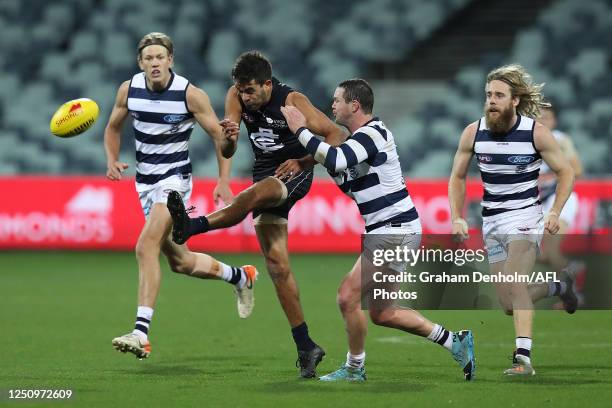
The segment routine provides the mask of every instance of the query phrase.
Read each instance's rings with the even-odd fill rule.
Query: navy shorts
[[[279,206],[253,210],[253,219],[262,214],[272,214],[287,219],[290,210],[296,202],[305,196],[310,189],[313,179],[313,168],[300,173],[290,181],[279,180],[286,185],[288,195],[285,201]],[[274,175],[278,165],[268,166],[257,166],[256,162],[253,173],[253,182],[257,182]]]

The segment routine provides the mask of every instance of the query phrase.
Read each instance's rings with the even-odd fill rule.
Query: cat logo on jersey
[[[250,133],[250,137],[254,145],[261,150],[265,152],[271,152],[276,151],[284,147],[284,143],[278,143],[279,135],[275,134],[271,129],[259,128],[259,132]]]

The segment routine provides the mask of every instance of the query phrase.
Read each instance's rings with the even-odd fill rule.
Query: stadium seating
[[[415,115],[403,118],[397,123],[428,121],[429,125],[420,127],[410,136],[416,139],[412,144],[430,145],[429,154],[442,160],[444,151],[451,162],[460,133],[456,131],[448,136],[447,143],[440,139],[440,130],[447,127],[451,133],[453,125],[460,129],[481,116],[484,99],[483,87],[487,71],[493,67],[508,63],[519,63],[526,67],[537,83],[545,82],[544,96],[554,104],[559,113],[559,128],[567,132],[574,140],[581,155],[590,159],[584,161],[586,177],[612,173],[612,163],[604,158],[612,155],[612,80],[608,74],[612,60],[608,45],[602,39],[612,37],[612,3],[603,1],[581,2],[563,0],[554,3],[541,14],[536,25],[517,34],[511,54],[501,58],[494,53],[481,59],[487,62],[464,67],[448,83],[451,91],[443,98],[429,98]],[[403,168],[408,174],[421,176],[430,161],[423,159],[419,161],[403,159]],[[432,165],[432,177],[436,170]],[[432,139],[439,143],[432,144]]]
[[[417,45],[424,42],[456,12],[466,6],[471,0],[377,0],[356,3],[350,8],[342,1],[317,0],[289,3],[280,0],[250,1],[246,0],[214,1],[181,0],[170,3],[157,0],[147,3],[137,0],[77,0],[13,2],[0,0],[0,45],[6,52],[0,55],[0,119],[6,140],[19,143],[2,143],[12,154],[6,154],[0,174],[25,173],[105,173],[105,160],[102,139],[104,123],[110,112],[118,85],[136,71],[136,44],[144,33],[163,30],[172,36],[176,46],[175,69],[208,92],[217,113],[221,117],[231,67],[238,54],[249,49],[260,49],[271,59],[275,73],[284,81],[307,93],[315,104],[329,113],[331,91],[340,80],[364,74],[367,63],[395,63]],[[561,109],[560,126],[578,140],[580,152],[591,157],[607,157],[612,152],[609,141],[612,130],[612,78],[608,75],[611,53],[601,39],[612,37],[612,5],[602,0],[583,2],[561,0],[552,3],[539,17],[535,25],[517,35],[512,49],[507,56],[488,55],[461,70],[447,81],[449,91],[442,97],[426,98],[417,113],[387,123],[398,137],[398,147],[406,173],[413,176],[446,177],[461,128],[481,115],[484,77],[493,65],[519,61],[528,68],[537,82],[546,82],[545,94]],[[75,97],[91,97],[101,106],[100,119],[93,129],[77,139],[54,139],[48,133],[48,121],[52,113],[62,102]],[[216,168],[211,142],[200,130],[194,132],[191,151],[197,175],[215,176]],[[240,152],[234,161],[236,175],[249,175],[251,153]],[[612,162],[589,160],[585,168],[590,175],[612,172]],[[123,157],[131,160],[133,153],[132,138],[126,137],[122,143]],[[248,152],[248,140],[242,134],[240,149]],[[45,159],[28,161],[37,154]]]

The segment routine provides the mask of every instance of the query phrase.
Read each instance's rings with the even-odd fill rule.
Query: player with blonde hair
[[[185,245],[177,245],[168,237],[172,227],[172,219],[165,204],[170,190],[178,191],[182,200],[188,200],[192,190],[192,170],[188,147],[189,138],[196,122],[210,135],[214,142],[219,165],[219,180],[214,192],[215,200],[219,198],[226,202],[232,201],[232,194],[228,184],[230,164],[228,160],[236,149],[236,138],[225,136],[206,93],[172,70],[174,51],[171,39],[163,33],[150,33],[143,37],[137,47],[137,61],[141,70],[119,87],[114,106],[104,133],[104,141],[107,159],[107,178],[113,181],[120,180],[128,164],[119,160],[121,132],[128,115],[132,116],[136,151],[136,187],[146,220],[137,242],[136,251],[139,273],[138,306],[135,327],[131,333],[113,339],[112,344],[118,350],[135,354],[139,359],[148,357],[151,350],[148,332],[161,282],[160,251],[165,255],[172,271],[201,279],[223,279],[234,286],[238,296],[238,309],[240,317],[246,317],[251,313],[253,305],[252,285],[257,275],[255,267],[248,265],[240,268],[227,265],[205,254],[190,252]]]
[[[467,172],[471,158],[475,154],[484,186],[482,205],[483,226],[482,231],[489,258],[490,272],[495,275],[514,274],[526,275],[532,272],[544,229],[552,235],[559,231],[559,215],[572,190],[574,173],[549,129],[534,120],[542,108],[550,105],[544,101],[541,91],[544,84],[535,84],[529,74],[519,65],[514,64],[497,68],[487,75],[485,90],[486,98],[483,117],[467,126],[462,133],[449,181],[449,197],[452,221],[452,233],[461,239],[468,237],[468,224],[462,216]],[[516,336],[516,348],[513,366],[505,371],[506,375],[535,375],[531,360],[533,312],[533,301],[546,296],[559,296],[568,312],[573,313],[578,303],[569,282],[549,282],[531,288],[525,283],[497,284],[496,288],[500,303],[507,314],[513,316]],[[544,216],[537,186],[539,170],[543,160],[557,176],[556,197],[549,211]]]

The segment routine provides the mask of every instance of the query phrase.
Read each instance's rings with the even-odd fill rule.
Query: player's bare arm
[[[225,101],[225,115],[223,120],[219,123],[223,130],[225,137],[230,138],[234,138],[236,141],[239,136],[242,111],[242,107],[239,101],[239,95],[236,86],[231,86],[228,90]]]
[[[293,106],[297,108],[304,116],[306,120],[306,127],[315,134],[323,136],[325,138],[325,142],[333,146],[338,146],[345,141],[346,137],[345,133],[331,120],[323,113],[315,107],[306,96],[298,92],[293,92],[287,96],[286,105]]]
[[[128,164],[119,161],[121,132],[124,122],[128,115],[127,102],[127,98],[130,81],[124,81],[118,89],[114,105],[109,118],[104,134],[104,143],[107,160],[107,170],[106,175],[108,179],[115,181],[121,179],[121,173],[128,168]]]
[[[473,122],[465,128],[461,136],[458,148],[454,157],[453,165],[450,177],[448,190],[452,224],[452,234],[457,236],[461,239],[468,238],[468,227],[467,222],[461,217],[465,199],[466,180],[469,167],[473,152],[474,139],[476,134],[478,122]]]
[[[231,159],[236,149],[236,137],[227,137],[224,133],[217,116],[213,109],[208,96],[203,90],[190,84],[186,92],[186,98],[189,109],[193,114],[198,123],[210,136],[214,142],[219,171],[218,183],[213,192],[213,197],[216,205],[220,197],[227,205],[231,202],[233,195],[229,186],[230,175],[231,171]]]
[[[566,135],[560,138],[558,142],[563,152],[568,159],[573,170],[575,178],[581,177],[583,172],[582,162],[579,156],[574,144],[569,136]]]
[[[188,105],[196,120],[200,125],[212,138],[215,143],[217,150],[221,153],[223,158],[227,159],[231,158],[235,151],[236,147],[236,138],[225,136],[222,128],[219,124],[219,120],[212,107],[208,95],[202,90],[192,85],[189,85],[186,96]]]
[[[337,147],[323,141],[317,140],[315,144],[311,143],[316,136],[308,128],[306,119],[302,113],[294,106],[283,106],[281,110],[292,132],[295,133],[301,143],[317,162],[321,163],[332,174],[338,173],[374,157],[377,153],[377,141],[369,135],[363,134],[363,137],[370,138],[370,142],[366,146],[356,139],[349,139]],[[360,145],[360,148],[355,149],[356,145]],[[347,152],[352,152],[348,156]]]
[[[304,115],[306,123],[306,127],[315,134],[323,136],[326,142],[332,146],[338,146],[347,138],[342,130],[324,114],[313,105],[306,96],[298,92],[293,92],[287,96],[286,105],[295,107]],[[280,165],[275,174],[277,177],[290,179],[294,177],[302,170],[312,168],[317,162],[310,154],[301,159],[289,160]]]
[[[546,216],[545,223],[545,229],[552,234],[558,233],[559,228],[559,222],[558,217],[572,191],[574,182],[574,172],[567,158],[561,148],[548,128],[538,123],[537,122],[534,131],[534,145],[544,160],[557,176],[556,196],[552,208]]]

